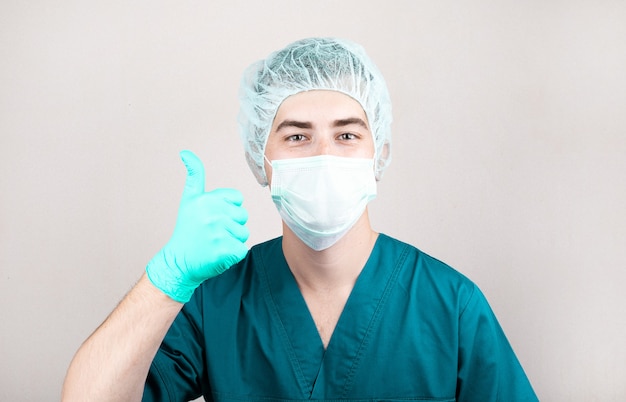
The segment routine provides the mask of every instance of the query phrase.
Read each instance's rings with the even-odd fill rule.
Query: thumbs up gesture
[[[190,151],[181,151],[181,158],[187,169],[187,177],[174,232],[167,244],[155,255],[146,268],[147,276],[154,285],[174,300],[184,303],[188,301],[196,288],[206,279],[219,275],[245,257],[248,250],[244,243],[248,239],[249,231],[245,226],[248,216],[246,210],[242,207],[243,197],[239,191],[232,189],[218,189],[206,193],[204,188],[205,178],[204,167],[200,159]]]

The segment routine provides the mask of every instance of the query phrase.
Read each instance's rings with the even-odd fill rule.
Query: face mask
[[[282,218],[291,230],[309,247],[318,251],[330,247],[346,234],[361,216],[368,202],[376,197],[376,184],[373,166],[373,159],[367,159],[322,155],[311,157],[268,161],[272,167],[271,196]]]

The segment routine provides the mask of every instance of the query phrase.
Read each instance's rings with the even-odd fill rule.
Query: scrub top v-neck
[[[221,275],[204,282],[185,306],[168,332],[150,370],[144,394],[144,401],[184,401],[203,395],[207,401],[232,402],[292,402],[313,400],[367,402],[375,401],[536,400],[532,388],[484,297],[473,283],[455,270],[409,245],[381,234],[351,293],[325,350],[305,301],[285,260],[281,237],[253,247],[244,260]]]
[[[373,252],[358,278],[335,328],[325,351],[316,327],[302,295],[281,251],[276,248],[266,255],[262,264],[259,268],[267,285],[269,292],[267,301],[272,313],[272,324],[278,327],[284,341],[282,346],[288,349],[292,371],[296,373],[303,396],[313,399],[324,399],[326,395],[342,390],[338,396],[345,397],[351,392],[354,371],[360,366],[360,357],[368,344],[368,339],[379,323],[379,314],[387,300],[386,294],[393,286],[397,277],[396,272],[402,265],[396,262],[392,269],[375,269],[379,264],[380,247],[375,247]]]

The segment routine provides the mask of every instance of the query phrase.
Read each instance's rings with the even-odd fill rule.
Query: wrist
[[[185,303],[189,301],[197,286],[185,284],[181,278],[175,276],[167,266],[163,266],[152,260],[146,268],[145,276],[148,282],[153,288],[177,303]]]

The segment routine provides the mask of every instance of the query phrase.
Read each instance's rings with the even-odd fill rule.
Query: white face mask
[[[368,159],[323,155],[319,156],[268,161],[272,167],[271,192],[272,198],[282,218],[291,230],[309,247],[318,251],[330,247],[346,234],[362,215],[368,202],[376,197],[376,182],[373,167],[374,159]]]

